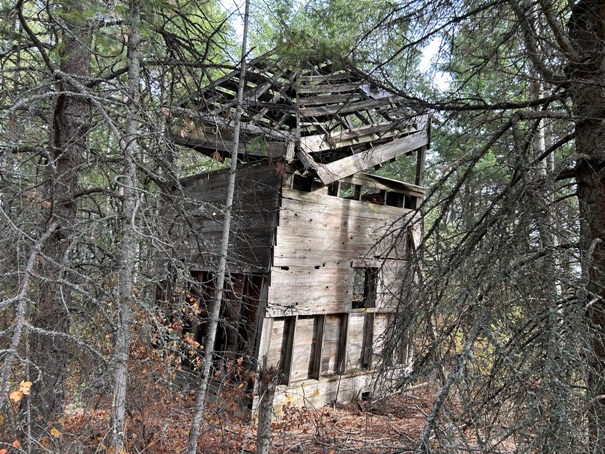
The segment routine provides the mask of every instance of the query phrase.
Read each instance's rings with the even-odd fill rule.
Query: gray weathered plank
[[[301,107],[299,108],[301,116],[306,117],[312,117],[334,115],[338,114],[342,115],[354,112],[377,108],[399,102],[401,98],[395,97],[384,97],[386,98],[369,99],[358,101],[351,101],[344,104],[328,105],[312,107]]]
[[[329,184],[370,168],[406,153],[428,145],[428,136],[427,131],[423,130],[374,148],[333,162],[328,164],[320,164],[318,171],[318,176],[324,184]]]

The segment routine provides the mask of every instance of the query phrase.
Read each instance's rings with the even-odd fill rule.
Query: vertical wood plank
[[[284,352],[282,356],[283,360],[282,370],[284,371],[284,377],[283,381],[288,384],[291,384],[293,373],[293,365],[294,341],[296,334],[296,330],[298,317],[286,317],[285,335],[286,334],[283,345]]]
[[[336,373],[340,374],[344,374],[346,370],[347,356],[348,352],[346,347],[348,343],[348,338],[349,334],[348,327],[349,318],[349,314],[344,314],[341,318],[340,334],[338,346],[339,355],[338,360]]]
[[[416,167],[415,184],[418,186],[422,186],[424,181],[424,172],[426,164],[426,154],[427,146],[422,146],[424,147],[419,148],[417,152],[417,160]]]
[[[324,352],[324,348],[326,321],[326,315],[315,316],[315,347],[311,365],[310,378],[319,379],[322,372],[322,360]]]

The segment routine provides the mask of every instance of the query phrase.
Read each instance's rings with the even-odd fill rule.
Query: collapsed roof
[[[264,55],[247,63],[238,158],[248,161],[270,158],[282,158],[305,173],[315,175],[326,185],[417,150],[424,150],[429,144],[429,116],[418,114],[408,107],[409,103],[405,98],[389,93],[367,75],[351,66],[336,66],[330,63],[308,64],[296,70],[286,69],[275,56]],[[235,70],[209,85],[169,114],[173,120],[171,131],[177,144],[192,148],[206,155],[219,159],[230,157],[234,149],[233,134],[240,70]]]

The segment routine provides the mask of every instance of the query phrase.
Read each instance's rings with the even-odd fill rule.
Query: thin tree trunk
[[[231,155],[231,165],[225,204],[224,219],[220,254],[215,286],[216,290],[213,304],[210,313],[207,331],[207,337],[197,391],[193,418],[190,430],[187,450],[187,454],[195,454],[197,450],[197,444],[207,391],[214,351],[214,345],[219,321],[225,277],[230,233],[230,228],[235,188],[241,121],[243,96],[245,85],[248,23],[250,0],[245,0],[244,27],[242,41],[241,67],[237,98],[236,112],[234,126],[233,148]]]
[[[546,304],[544,309],[548,315],[544,332],[547,336],[545,358],[540,385],[541,396],[549,396],[548,401],[549,410],[544,417],[547,422],[543,427],[545,431],[540,435],[543,439],[541,444],[544,452],[555,452],[559,446],[569,445],[565,438],[574,434],[572,425],[576,423],[570,420],[568,412],[570,407],[568,388],[570,385],[568,372],[565,367],[561,367],[561,363],[565,363],[568,358],[561,321],[566,316],[559,307],[560,299],[560,289],[557,276],[561,276],[556,257],[556,248],[558,241],[556,229],[557,225],[555,214],[555,183],[552,173],[554,169],[554,162],[548,158],[538,164],[534,178],[542,183],[537,187],[532,187],[536,225],[540,240],[541,246],[545,253],[540,266],[535,270],[542,275],[543,287],[541,291]],[[543,154],[552,141],[547,138],[544,120],[537,120],[533,126],[532,153],[528,156],[530,163]],[[530,90],[530,99],[537,100],[543,96],[542,84],[538,73],[534,72]],[[567,314],[569,326],[573,326],[573,314]],[[553,433],[558,434],[553,438]]]
[[[140,6],[138,0],[133,0],[130,4],[130,32],[128,40],[128,95],[129,111],[126,126],[126,134],[122,139],[121,147],[124,153],[124,172],[122,183],[123,202],[122,207],[122,217],[121,260],[118,279],[117,323],[112,362],[113,368],[113,398],[111,412],[111,445],[115,453],[123,452],[126,438],[125,423],[130,335],[130,327],[132,316],[132,302],[137,259],[137,237],[135,229],[135,222],[137,198],[136,181],[137,159],[139,148],[137,143],[139,130],[137,120],[139,106],[140,60]]]
[[[271,427],[273,411],[273,403],[277,384],[278,370],[272,365],[268,370],[264,369],[259,372],[258,380],[259,392],[258,420],[257,433],[257,445],[256,454],[268,454],[271,440]]]

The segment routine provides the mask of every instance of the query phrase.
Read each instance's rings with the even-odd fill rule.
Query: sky
[[[235,31],[238,40],[241,41],[243,30],[243,18],[244,14],[245,0],[220,0],[220,4],[230,16],[230,21]],[[419,65],[419,69],[424,72],[428,72],[431,68],[431,64],[436,57],[441,44],[440,38],[435,38],[423,49],[423,56]],[[449,77],[446,73],[437,71],[432,78],[435,88],[445,92],[449,85]]]

